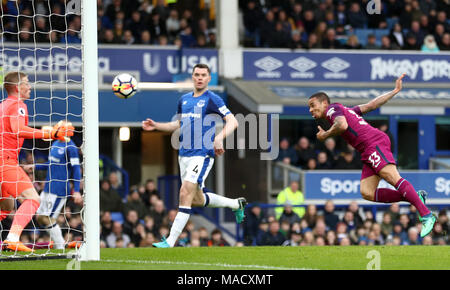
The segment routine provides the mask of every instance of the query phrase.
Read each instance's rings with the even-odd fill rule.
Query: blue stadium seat
[[[381,40],[381,37],[385,35],[389,35],[390,31],[389,29],[374,29],[374,33],[376,37],[377,40]]]
[[[367,44],[367,39],[368,35],[373,34],[374,34],[374,29],[354,29],[354,33],[358,38],[359,43],[364,46]]]
[[[392,29],[393,26],[399,21],[398,18],[387,18],[386,20],[388,27],[389,30]]]
[[[111,218],[114,222],[118,222],[123,223],[124,221],[123,214],[120,212],[111,212]]]

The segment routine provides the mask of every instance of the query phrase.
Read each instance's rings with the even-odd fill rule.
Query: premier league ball
[[[115,95],[120,98],[126,99],[132,97],[137,91],[137,81],[132,75],[125,73],[123,74],[117,75],[114,79],[112,83],[112,89]]]

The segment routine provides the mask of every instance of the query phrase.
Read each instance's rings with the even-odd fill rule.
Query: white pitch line
[[[151,261],[143,260],[101,260],[102,262],[113,263],[119,263],[142,264],[157,264],[180,265],[204,266],[211,266],[221,267],[228,268],[249,268],[269,270],[312,270],[314,269],[302,268],[297,268],[281,267],[262,265],[238,265],[228,264],[214,263],[216,264],[210,263],[186,262],[172,261],[155,261],[149,260]]]

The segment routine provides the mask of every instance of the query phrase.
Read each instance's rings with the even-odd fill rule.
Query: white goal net
[[[19,76],[19,100],[24,102],[28,110],[28,127],[40,129],[46,126],[52,128],[60,121],[70,122],[75,128],[74,135],[68,140],[51,140],[40,138],[26,138],[21,145],[19,134],[15,135],[18,166],[31,181],[35,191],[39,196],[40,203],[37,212],[24,206],[32,207],[25,201],[34,197],[23,193],[33,191],[26,188],[25,177],[17,170],[13,179],[6,168],[6,161],[0,160],[0,179],[1,185],[0,216],[1,221],[0,230],[1,246],[0,259],[29,258],[35,259],[65,257],[74,253],[79,256],[79,248],[85,248],[86,240],[86,192],[89,187],[86,183],[86,175],[90,174],[90,184],[98,185],[98,178],[93,172],[98,171],[98,157],[94,169],[87,169],[86,145],[95,146],[97,140],[89,144],[86,135],[87,128],[86,117],[86,80],[97,82],[96,69],[86,67],[84,58],[86,42],[86,28],[96,30],[95,26],[87,27],[82,8],[84,4],[97,1],[71,0],[2,0],[0,14],[0,81],[2,89],[0,111],[1,151],[6,152],[10,146],[5,137],[9,128],[8,121],[14,119],[7,115],[7,100],[15,95],[13,91],[7,90],[8,83],[5,79],[9,73],[25,72],[31,88],[29,99],[22,99],[20,88],[23,78]],[[19,216],[29,215],[31,218],[21,232],[16,229],[28,220]],[[83,72],[90,70],[95,77],[89,77]],[[15,186],[8,184],[8,180],[16,180]],[[13,238],[15,233],[20,233],[19,240]],[[0,159],[6,159],[4,154],[0,154]],[[97,87],[90,85],[95,92]],[[92,23],[96,24],[96,15]],[[96,201],[90,203],[96,207]],[[97,49],[96,42],[93,49]],[[94,102],[93,109],[97,108]],[[96,245],[95,241],[90,244]]]

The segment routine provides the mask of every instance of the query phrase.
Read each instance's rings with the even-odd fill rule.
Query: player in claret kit
[[[30,98],[31,88],[27,75],[21,72],[9,72],[4,79],[4,88],[8,96],[5,100],[0,103],[0,180],[1,184],[0,203],[0,221],[4,219],[14,209],[16,198],[21,204],[15,213],[9,233],[5,241],[4,240],[1,246],[13,251],[20,251],[31,252],[33,250],[25,245],[20,241],[20,237],[23,230],[33,217],[40,205],[40,198],[30,179],[23,169],[19,166],[18,159],[20,149],[25,139],[54,139],[63,140],[67,136],[73,136],[74,126],[55,125],[52,129],[46,130],[40,130],[28,127],[28,112],[27,107],[24,101]]]
[[[317,135],[318,141],[323,141],[330,137],[340,135],[361,154],[363,165],[360,187],[363,198],[370,201],[386,203],[392,203],[402,201],[407,201],[416,207],[420,215],[419,219],[422,223],[421,237],[428,235],[432,230],[437,219],[425,205],[426,192],[422,190],[416,192],[410,182],[400,176],[391,149],[390,139],[385,133],[371,126],[361,116],[378,108],[395,96],[402,88],[402,81],[405,73],[396,80],[396,86],[393,90],[374,99],[365,104],[359,105],[349,108],[337,103],[331,104],[328,95],[323,92],[314,93],[308,100],[309,111],[315,119],[326,119],[332,126],[326,131],[319,125]],[[396,188],[396,190],[385,188],[378,188],[379,181],[383,179]]]

